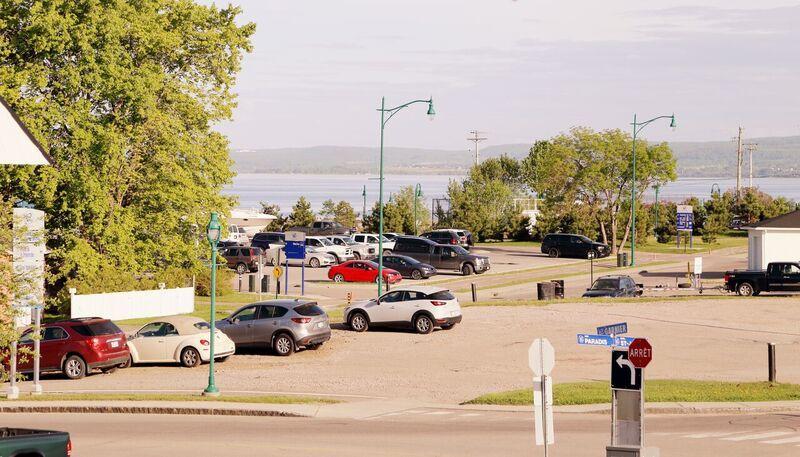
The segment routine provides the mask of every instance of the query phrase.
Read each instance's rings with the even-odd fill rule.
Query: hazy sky
[[[412,107],[394,117],[387,128],[386,145],[468,149],[467,132],[476,128],[487,132],[488,144],[525,143],[551,136],[575,125],[628,128],[634,111],[644,118],[675,112],[680,127],[672,133],[666,123],[647,127],[648,139],[689,140],[727,140],[741,123],[747,136],[800,135],[800,27],[800,7],[795,0],[632,1],[460,0],[237,0],[244,11],[243,19],[258,23],[253,52],[245,57],[238,85],[239,105],[232,122],[219,126],[236,148],[342,145],[373,146],[378,144],[380,97],[386,95],[389,106],[433,95],[438,116],[429,123],[423,104]]]

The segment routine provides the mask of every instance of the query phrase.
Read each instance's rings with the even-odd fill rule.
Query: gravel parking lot
[[[627,320],[632,336],[648,337],[654,348],[654,361],[646,371],[649,378],[740,380],[766,380],[766,342],[778,343],[778,380],[786,382],[800,382],[800,360],[797,356],[800,332],[797,327],[797,297],[756,297],[745,299],[642,300],[634,303],[564,303],[542,307],[473,307],[464,309],[464,322],[453,330],[421,335],[400,331],[375,331],[359,334],[340,328],[335,330],[331,341],[317,351],[302,351],[287,359],[256,352],[236,355],[218,366],[217,384],[224,391],[260,391],[371,396],[455,403],[463,401],[483,393],[528,386],[531,376],[527,364],[527,348],[535,337],[549,337],[557,350],[557,364],[553,374],[556,382],[583,380],[607,380],[609,368],[609,355],[606,349],[577,346],[574,334],[591,332],[597,326]],[[207,365],[192,370],[168,365],[135,367],[106,375],[94,375],[79,381],[68,381],[55,374],[44,379],[45,390],[72,390],[139,389],[200,391],[207,382]]]

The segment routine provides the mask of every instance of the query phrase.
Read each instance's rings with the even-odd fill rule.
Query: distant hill
[[[307,173],[330,174],[373,174],[377,172],[379,155],[376,147],[317,146],[301,148],[281,148],[231,151],[237,173]],[[388,147],[384,151],[385,171],[392,173],[411,174],[463,174],[474,163],[474,156],[466,150],[453,150]],[[678,161],[678,174],[683,177],[714,177],[732,174],[736,163],[735,143],[728,141],[706,142],[672,142],[671,146]],[[750,138],[746,142],[758,144],[754,157],[754,175],[760,176],[800,177],[800,136],[786,137]],[[505,144],[481,148],[481,158],[496,157],[504,153],[519,159],[528,154],[530,144]],[[748,175],[748,163],[746,154],[743,167],[743,178]]]

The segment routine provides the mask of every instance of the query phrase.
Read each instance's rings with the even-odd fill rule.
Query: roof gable
[[[800,228],[800,210],[796,210],[791,212],[772,218],[748,225],[747,228]]]

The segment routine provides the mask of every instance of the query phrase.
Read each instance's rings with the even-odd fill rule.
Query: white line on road
[[[766,441],[762,441],[759,443],[772,444],[780,444],[793,443],[800,442],[800,436],[795,436],[793,437],[785,438],[773,440]]]
[[[740,436],[721,438],[722,440],[731,441],[740,441],[762,439],[783,436],[794,433],[795,432],[781,431],[776,431],[774,432],[769,432],[751,435]]]
[[[751,431],[738,431],[734,432],[711,432],[695,434],[685,435],[685,438],[699,439],[708,438],[715,438],[733,435],[744,433],[748,433]]]
[[[452,411],[435,411],[431,412],[423,413],[426,415],[445,415],[452,414]]]
[[[474,417],[482,415],[479,413],[463,413],[465,414],[461,414],[457,417]]]

